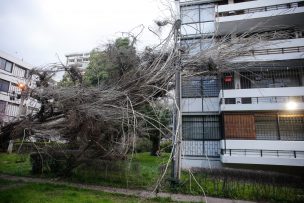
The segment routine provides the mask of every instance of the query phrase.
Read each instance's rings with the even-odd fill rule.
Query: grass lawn
[[[8,188],[6,189],[2,187],[0,190],[0,203],[45,203],[43,202],[51,203],[66,203],[70,202],[89,203],[115,203],[142,202],[146,203],[161,202],[172,202],[169,198],[146,199],[142,199],[135,197],[108,193],[88,190],[74,188],[65,186],[48,184],[24,183],[20,183],[15,187],[11,187],[17,182],[12,182]],[[0,179],[0,184],[3,182],[9,182]]]
[[[72,176],[66,181],[69,181],[125,188],[153,189],[157,180],[160,176],[160,166],[165,164],[168,161],[169,155],[164,153],[159,157],[150,156],[150,153],[138,153],[133,156],[132,161],[126,161],[108,162],[92,167],[80,167],[74,170]],[[259,184],[245,181],[229,180],[225,182],[221,179],[215,179],[203,173],[196,173],[195,178],[203,188],[207,196],[224,197],[234,199],[240,199],[258,201],[281,202],[304,202],[304,188],[297,188],[280,186],[276,186],[268,184]],[[0,172],[15,175],[30,175],[31,168],[28,156],[24,155],[8,154],[0,154]],[[177,186],[173,191],[169,185],[169,181],[162,182],[161,191],[168,191],[197,195],[202,195],[201,189],[190,176],[186,171],[182,171],[181,184]],[[168,173],[164,179],[168,179],[170,172],[170,166]],[[98,198],[93,195],[89,198]],[[0,180],[0,185],[2,184]]]
[[[152,189],[160,176],[160,166],[166,164],[170,155],[165,153],[158,157],[152,156],[147,152],[143,153],[134,154],[132,159],[130,154],[130,160],[126,161],[120,161],[113,163],[106,163],[106,166],[95,167],[88,167],[82,168],[80,167],[73,171],[73,174],[70,180],[80,182],[84,182],[93,184],[97,184],[111,186],[129,188],[137,188]]]
[[[0,172],[3,173],[14,175],[26,176],[30,175],[31,167],[30,161],[28,155],[22,155],[14,154],[0,153]]]

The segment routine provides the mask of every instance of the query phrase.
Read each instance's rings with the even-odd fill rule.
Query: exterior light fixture
[[[286,106],[287,110],[293,110],[297,109],[298,104],[297,103],[293,101],[288,101],[290,102],[286,103]]]
[[[26,89],[26,85],[23,83],[19,83],[18,82],[17,87],[23,91]]]

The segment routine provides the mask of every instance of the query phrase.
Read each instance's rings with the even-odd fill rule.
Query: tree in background
[[[59,83],[58,81],[58,86],[63,87],[70,87],[74,85],[74,84],[69,74],[67,73],[69,72],[65,72],[61,81]]]
[[[158,156],[160,153],[160,143],[162,136],[169,133],[169,131],[168,127],[170,123],[171,117],[170,111],[165,105],[158,102],[154,103],[156,104],[148,104],[142,107],[142,113],[145,115],[147,120],[146,125],[147,132],[146,132],[148,137],[152,143],[152,147],[150,151],[151,155],[154,156]]]
[[[128,38],[117,38],[114,43],[107,44],[105,50],[95,49],[91,52],[90,58],[90,62],[87,68],[84,76],[86,84],[95,86],[99,86],[103,83],[108,84],[116,81],[120,79],[124,72],[134,68],[138,65],[139,61],[139,57],[137,55],[136,50],[134,46],[134,40],[132,41]]]

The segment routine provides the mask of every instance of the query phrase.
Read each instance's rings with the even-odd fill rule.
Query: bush
[[[172,149],[172,141],[171,140],[167,140],[162,142],[161,141],[160,148],[161,153],[162,152],[171,153]]]
[[[135,150],[137,153],[146,152],[150,152],[152,148],[152,144],[150,140],[148,138],[142,137],[143,138],[138,138],[136,142]]]
[[[72,154],[75,151],[69,150],[71,151],[59,152],[51,153],[38,152],[34,152],[30,154],[30,160],[32,167],[32,173],[35,174],[50,173],[58,175],[63,175],[63,174],[65,170],[69,165],[69,164],[73,163],[74,157]]]

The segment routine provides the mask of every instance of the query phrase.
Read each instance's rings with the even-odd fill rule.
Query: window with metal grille
[[[5,113],[6,103],[5,101],[0,100],[0,114],[4,114]]]
[[[205,156],[219,157],[221,133],[220,135],[220,127],[219,116],[215,115],[209,115],[207,116],[183,116],[182,127],[183,141],[184,139],[183,149],[184,155],[191,156]]]
[[[279,115],[278,118],[279,127],[280,137],[281,140],[304,141],[304,115]]]
[[[219,116],[215,115],[209,115],[207,116],[183,116],[182,123],[183,140],[219,140],[221,139],[220,128]]]
[[[236,104],[236,98],[226,98],[224,99],[225,103],[226,104]]]
[[[240,77],[241,87],[242,89],[257,88],[265,88],[284,87],[297,87],[303,85],[302,83],[301,85],[301,79],[300,79],[303,74],[303,73],[298,70],[300,69],[296,69],[288,68],[289,69],[277,70],[256,71],[250,72],[242,72],[240,73],[241,79]]]
[[[243,97],[245,98],[241,98],[242,105],[243,104],[251,104],[252,102],[251,97]]]
[[[229,115],[230,114],[224,115],[225,127],[225,139],[236,139],[269,140],[276,140],[299,141],[304,141],[304,114],[264,114],[238,115],[237,114]]]
[[[218,97],[220,90],[219,80],[218,80],[216,76],[205,76],[201,77],[196,77],[188,80],[184,80],[182,83],[182,97],[185,98],[191,98],[210,97]]]
[[[205,78],[203,78],[202,81],[202,87],[203,97],[218,97],[220,89],[219,80],[215,78],[209,78],[211,79]]]
[[[277,120],[277,116],[275,115],[263,114],[259,114],[261,115],[255,115],[254,118],[255,116],[256,135],[256,139],[259,140],[278,140],[279,138]]]
[[[197,98],[202,96],[201,84],[201,79],[194,79],[192,80],[186,80],[182,81],[182,97],[187,98]]]
[[[0,91],[7,92],[8,92],[9,88],[9,84],[10,84],[8,81],[0,79]]]

